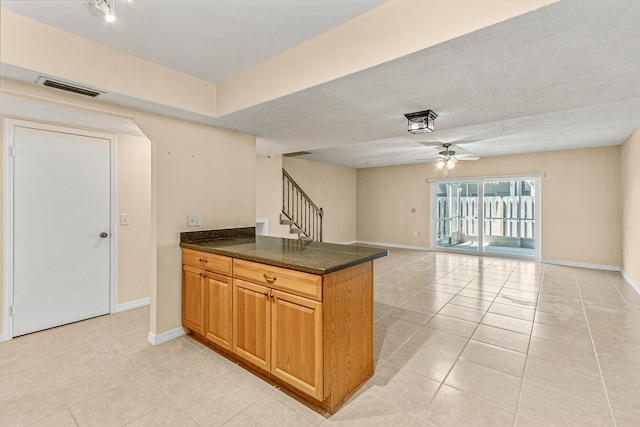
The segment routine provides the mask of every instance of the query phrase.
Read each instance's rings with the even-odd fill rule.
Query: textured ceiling
[[[223,120],[224,125],[234,127],[236,123],[247,122],[265,139],[259,142],[260,154],[275,154],[284,151],[310,151],[314,153],[300,158],[359,167],[414,163],[419,159],[435,158],[440,148],[423,146],[420,142],[473,142],[463,147],[480,157],[620,144],[640,125],[640,2],[624,1],[564,0],[555,4],[353,75],[237,113]],[[402,114],[431,108],[439,115],[435,122],[436,132],[415,136],[406,132],[406,120]]]
[[[307,150],[313,153],[300,158],[357,167],[413,163],[435,158],[440,149],[420,143],[453,142],[466,151],[482,157],[620,144],[640,125],[640,2],[633,0],[562,0],[554,4],[381,65],[342,78],[218,118],[185,114],[184,118],[258,135],[258,154],[267,155]],[[209,61],[222,69],[227,67],[215,52],[226,49],[234,56],[229,60],[235,67],[221,73],[227,75],[264,58],[259,45],[251,42],[271,37],[269,31],[257,25],[250,30],[243,26],[249,18],[230,13],[240,4],[305,4],[307,14],[326,1],[303,2],[265,1],[229,2],[165,2],[185,4],[172,25],[144,20],[136,24],[148,30],[173,28],[172,36],[155,41],[150,37],[139,40],[132,35],[130,50],[141,44],[148,52],[143,57],[182,71],[181,66],[195,67],[189,74],[202,77],[209,72],[197,61]],[[225,24],[223,38],[209,39],[210,26],[198,28],[209,41],[206,50],[198,43],[164,44],[167,38],[192,38],[188,30],[197,17],[190,16],[202,3],[218,7],[227,21],[238,20],[238,25]],[[70,15],[65,25],[88,38],[103,36],[98,41],[125,50],[118,42],[123,40],[118,31],[99,25],[85,29],[87,17]],[[436,132],[415,137],[407,132],[404,113],[432,109],[439,115],[435,122]],[[1,6],[65,29],[46,18],[49,3],[59,4],[66,9],[71,2],[15,2],[3,0]],[[344,10],[340,18],[320,17],[316,32],[382,2],[335,1],[330,9]],[[299,25],[298,9],[283,8],[277,18],[268,13],[263,17],[279,25]],[[294,31],[277,49],[283,49],[312,35]],[[150,58],[156,44],[167,51],[163,60]],[[35,12],[36,7],[18,9],[17,3],[37,3],[46,11]],[[166,3],[136,0],[139,8]],[[128,12],[125,5],[118,10],[119,23]],[[121,101],[144,109],[144,104],[135,100]],[[238,51],[251,58],[240,65]],[[10,71],[20,80],[20,70],[5,69],[5,75]],[[114,30],[113,41],[103,34]],[[207,79],[215,81],[221,78],[208,75]],[[181,56],[194,57],[182,62]]]

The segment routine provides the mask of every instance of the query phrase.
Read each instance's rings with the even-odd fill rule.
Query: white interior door
[[[14,186],[13,215],[13,320],[12,336],[16,336],[108,313],[110,308],[110,295],[111,193],[110,139],[18,126],[13,128],[13,182]]]

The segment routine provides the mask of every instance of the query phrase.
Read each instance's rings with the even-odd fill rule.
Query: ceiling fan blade
[[[456,156],[456,159],[462,161],[473,161],[478,160],[481,158],[478,156]]]
[[[433,147],[441,147],[443,143],[442,142],[434,141],[433,142],[427,141],[418,141],[416,142],[424,146]]]

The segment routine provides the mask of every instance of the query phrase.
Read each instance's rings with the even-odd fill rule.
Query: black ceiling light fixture
[[[408,123],[407,130],[413,134],[420,134],[432,132],[434,131],[434,122],[437,117],[437,114],[431,110],[423,111],[405,114],[406,119],[407,117]]]

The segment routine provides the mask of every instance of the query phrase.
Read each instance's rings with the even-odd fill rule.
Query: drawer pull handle
[[[266,274],[263,274],[264,279],[271,283],[276,281],[277,279],[278,278],[274,276],[270,276]]]
[[[208,263],[208,260],[200,258],[199,261],[200,262],[204,263]]]

